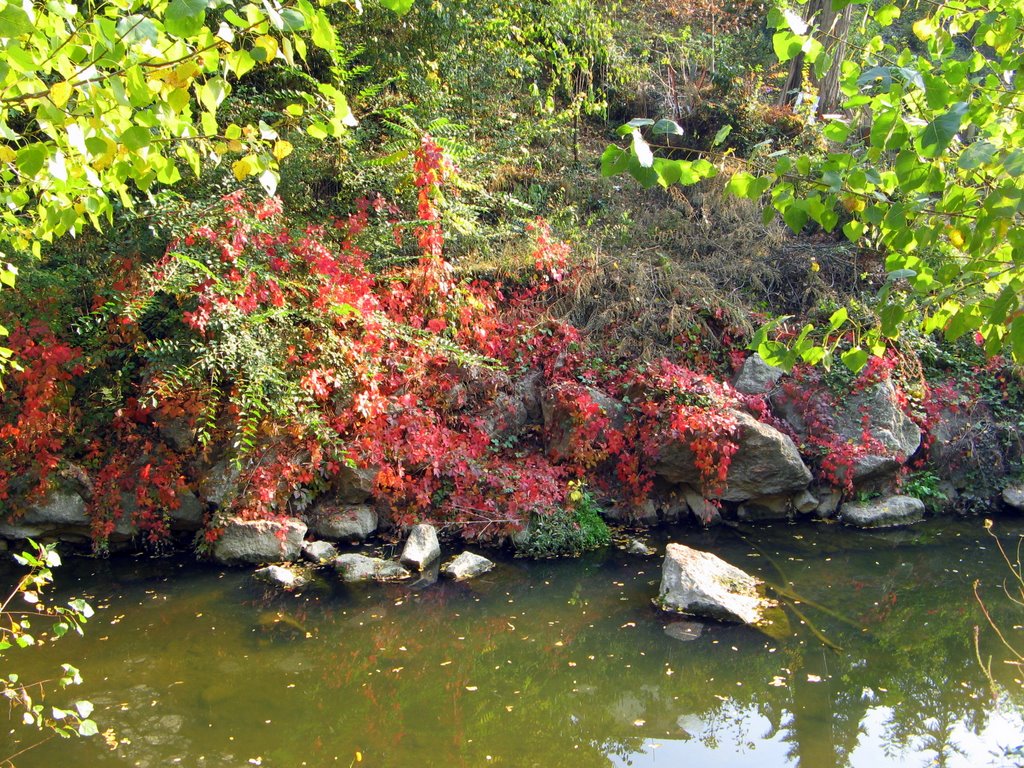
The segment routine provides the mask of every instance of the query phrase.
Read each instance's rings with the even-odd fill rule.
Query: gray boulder
[[[271,565],[256,570],[253,575],[255,579],[274,586],[286,589],[292,589],[299,588],[307,584],[307,580],[304,575],[290,568],[277,565]]]
[[[325,541],[309,541],[303,543],[302,554],[305,559],[315,563],[333,562],[338,556],[338,552],[335,546],[329,542]]]
[[[755,353],[746,359],[734,385],[735,389],[743,394],[754,395],[764,394],[770,391],[784,374],[782,369],[769,365],[759,354]]]
[[[787,520],[792,518],[794,514],[791,496],[764,496],[742,502],[737,509],[737,516],[739,520],[752,522],[776,520]]]
[[[216,561],[227,564],[249,563],[260,564],[278,561],[288,561],[298,559],[307,527],[302,521],[291,519],[282,522],[263,520],[244,520],[233,516],[226,521],[223,532],[213,545],[212,555]]]
[[[195,494],[188,490],[182,490],[177,496],[179,503],[178,508],[166,510],[173,530],[191,531],[197,531],[203,526],[205,515],[203,504]]]
[[[637,539],[632,539],[625,550],[631,554],[643,556],[653,556],[657,551],[641,540]]]
[[[856,459],[852,465],[853,483],[863,486],[866,482],[892,477],[913,454],[921,444],[921,430],[904,412],[897,402],[895,389],[891,381],[886,380],[878,383],[863,392],[846,399],[837,416],[836,431],[840,437],[855,444],[863,443],[863,432],[867,431],[875,450]]]
[[[861,528],[875,528],[901,526],[918,522],[923,519],[925,512],[925,505],[919,498],[897,495],[860,502],[847,502],[840,507],[840,518],[844,523]]]
[[[359,504],[364,502],[372,496],[374,490],[376,479],[380,471],[378,467],[359,468],[343,464],[339,469],[334,480],[334,498],[343,504]]]
[[[699,493],[688,486],[683,486],[683,493],[686,504],[689,510],[700,523],[705,526],[709,526],[717,524],[721,521],[721,513],[720,508]]]
[[[50,493],[44,501],[29,508],[18,522],[26,526],[39,526],[43,528],[53,528],[65,526],[89,526],[90,522],[85,510],[85,501],[79,494],[72,491],[59,490]]]
[[[1019,511],[1024,511],[1024,484],[1018,483],[1006,485],[1001,494],[1004,502],[1007,506]]]
[[[399,564],[395,562],[353,553],[347,553],[335,558],[334,567],[344,581],[350,583],[369,581],[391,581],[409,578],[412,574]]]
[[[493,569],[495,564],[485,557],[465,551],[441,568],[442,574],[457,581],[461,581],[479,576]]]
[[[423,571],[427,565],[439,558],[441,553],[436,530],[431,524],[418,524],[411,529],[400,558],[402,565],[417,571]]]
[[[371,506],[364,504],[341,505],[329,504],[320,504],[309,517],[309,526],[313,534],[322,538],[335,541],[361,542],[365,540],[378,529],[378,515]]]
[[[737,502],[762,496],[792,494],[805,490],[812,479],[810,471],[803,462],[795,445],[789,437],[768,424],[764,424],[745,412],[730,410],[738,425],[738,449],[731,461],[725,488],[717,495],[724,500]],[[662,449],[654,469],[656,473],[671,483],[683,483],[696,487],[700,487],[701,477],[696,467],[693,453],[686,440],[670,440]]]
[[[240,470],[233,462],[225,458],[220,460],[204,471],[198,482],[199,495],[205,501],[219,507],[223,506],[225,502],[234,496],[240,477]]]
[[[772,602],[763,597],[758,591],[761,581],[712,554],[671,542],[666,549],[661,584],[657,604],[665,611],[691,614],[724,621],[756,624],[763,619],[765,610],[772,606]]]
[[[574,423],[574,412],[564,404],[558,387],[552,387],[544,390],[541,402],[543,421],[547,438],[547,451],[555,459],[569,457],[574,437],[581,426]],[[625,407],[618,401],[598,389],[587,387],[584,392],[598,407],[603,415],[609,418],[611,428],[621,429],[625,423]],[[599,433],[595,439],[599,440],[604,436]]]

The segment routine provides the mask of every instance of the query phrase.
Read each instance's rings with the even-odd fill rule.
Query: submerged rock
[[[227,564],[249,563],[260,564],[286,560],[298,559],[307,529],[306,525],[300,521],[292,519],[282,522],[263,520],[246,520],[234,517],[227,520],[222,534],[213,545],[212,555],[215,560]]]
[[[398,563],[378,558],[373,558],[354,553],[348,553],[339,556],[334,561],[334,568],[340,574],[343,581],[351,583],[374,580],[379,581],[389,581],[409,578],[412,574]]]
[[[683,620],[669,624],[664,629],[665,634],[671,638],[683,642],[689,642],[698,639],[703,633],[705,625],[699,622]]]
[[[321,563],[334,561],[338,556],[337,548],[329,542],[325,541],[308,541],[303,543],[302,554],[305,559],[315,563]]]
[[[441,568],[441,572],[446,576],[455,580],[460,581],[479,576],[492,570],[495,564],[485,557],[467,551],[462,553]]]
[[[925,513],[925,505],[921,500],[914,497],[898,495],[861,502],[849,502],[842,505],[840,515],[842,521],[850,525],[865,528],[891,527],[912,524],[922,520]]]
[[[421,572],[430,563],[439,558],[441,553],[435,527],[428,524],[418,524],[411,529],[400,558],[400,562],[405,566]]]
[[[667,545],[660,590],[657,603],[663,610],[696,615],[724,621],[755,624],[761,621],[765,610],[774,604],[758,592],[761,581],[712,554],[674,543]]]
[[[271,565],[256,570],[253,575],[257,580],[276,586],[287,589],[292,589],[301,587],[307,584],[307,580],[305,576],[294,570],[286,567],[275,565]]]

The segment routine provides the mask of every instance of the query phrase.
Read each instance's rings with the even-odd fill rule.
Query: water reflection
[[[358,750],[366,765],[510,766],[787,765],[820,768],[872,765],[1013,765],[1001,750],[1022,741],[1021,700],[996,705],[975,658],[972,627],[980,620],[969,588],[974,577],[994,583],[1002,577],[994,553],[980,548],[980,525],[966,523],[950,527],[924,526],[896,540],[824,527],[779,527],[759,534],[757,551],[733,531],[674,533],[672,538],[714,549],[739,566],[758,572],[800,598],[786,637],[771,638],[749,629],[669,620],[650,606],[660,575],[660,560],[614,554],[571,563],[505,562],[489,576],[464,584],[349,588],[330,580],[301,596],[269,594],[238,572],[174,567],[166,561],[80,561],[59,574],[106,606],[83,640],[62,641],[51,658],[35,653],[31,665],[72,657],[80,662],[100,723],[113,728],[123,743],[111,752],[98,741],[45,745],[19,763],[24,768],[72,762],[83,765],[316,766],[349,765]],[[834,652],[821,645],[822,635],[843,650]]]

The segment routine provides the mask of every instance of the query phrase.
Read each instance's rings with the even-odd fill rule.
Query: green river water
[[[8,652],[4,662],[27,678],[47,675],[59,661],[73,661],[86,682],[73,696],[92,699],[101,730],[112,729],[120,743],[113,751],[100,739],[50,741],[17,759],[19,768],[78,766],[215,766],[219,767],[378,766],[836,766],[1015,765],[1024,761],[1007,753],[1024,743],[1024,697],[990,630],[982,630],[982,653],[995,655],[994,673],[1016,696],[996,698],[975,657],[973,626],[985,623],[972,594],[972,581],[979,578],[991,609],[1012,637],[1023,616],[998,590],[1008,570],[978,520],[945,520],[902,531],[860,532],[825,524],[702,531],[679,529],[654,536],[660,555],[646,559],[614,549],[576,561],[528,562],[502,558],[494,572],[463,585],[446,582],[346,587],[328,572],[322,584],[299,595],[277,594],[254,584],[247,572],[196,564],[193,560],[139,557],[71,558],[55,573],[61,594],[86,596],[98,610],[82,638],[67,638],[51,647]],[[681,624],[651,606],[660,581],[661,547],[667,538],[709,550],[800,595],[802,616],[789,612],[789,630],[774,638],[745,627]],[[6,733],[5,755],[29,743],[23,728]],[[1011,520],[997,526],[1009,541],[1024,531],[1024,523]],[[842,650],[827,648],[809,625]],[[74,700],[60,693],[53,703]]]

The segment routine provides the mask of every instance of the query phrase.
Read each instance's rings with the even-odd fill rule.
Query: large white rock
[[[671,542],[666,549],[660,590],[657,603],[665,611],[697,615],[724,621],[755,624],[762,621],[764,610],[773,604],[757,592],[761,581],[712,554]]]
[[[485,557],[466,551],[443,566],[441,571],[444,575],[457,581],[461,581],[481,575],[493,569],[495,564]]]
[[[441,553],[436,530],[431,524],[418,524],[412,528],[401,555],[400,561],[404,566],[421,572],[428,565],[440,557]]]
[[[840,517],[843,522],[856,527],[869,528],[891,527],[912,524],[923,519],[925,512],[925,504],[919,499],[909,496],[896,495],[862,502],[845,502],[840,509]]]
[[[261,520],[250,521],[234,517],[228,519],[224,526],[224,531],[214,544],[212,553],[215,560],[228,564],[249,563],[258,564],[294,560],[299,557],[307,526],[300,521],[291,519],[284,522]]]

